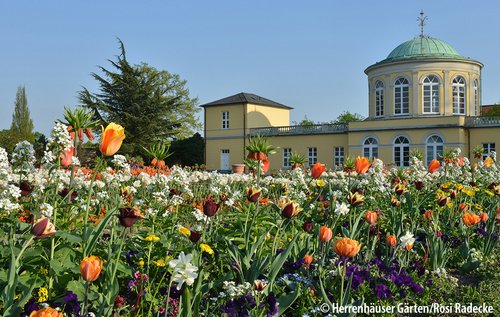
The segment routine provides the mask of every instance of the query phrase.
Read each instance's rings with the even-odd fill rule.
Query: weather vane
[[[421,9],[420,16],[417,20],[419,23],[421,31],[420,37],[423,38],[424,36],[424,28],[425,22],[428,18],[425,16],[424,15],[424,11],[422,10]]]

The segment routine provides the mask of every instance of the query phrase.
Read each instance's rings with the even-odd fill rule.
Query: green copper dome
[[[459,54],[451,45],[439,39],[428,37],[418,37],[405,42],[396,47],[388,56],[385,61],[394,61],[399,60],[427,58],[454,58],[463,59],[464,57]]]

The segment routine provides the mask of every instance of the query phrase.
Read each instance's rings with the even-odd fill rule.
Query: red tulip
[[[428,171],[431,173],[434,173],[436,171],[440,168],[440,162],[438,160],[434,159],[429,163],[428,167]]]
[[[316,179],[320,177],[325,171],[326,169],[325,164],[322,164],[318,162],[316,162],[311,168],[311,176]]]
[[[358,174],[362,174],[366,173],[371,165],[371,164],[368,159],[369,158],[358,156],[355,161],[355,169]]]

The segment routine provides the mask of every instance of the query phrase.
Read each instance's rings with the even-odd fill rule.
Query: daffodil
[[[203,244],[200,244],[200,248],[202,251],[203,252],[207,253],[211,255],[215,253],[214,252],[213,250],[209,245],[205,244],[201,243]]]

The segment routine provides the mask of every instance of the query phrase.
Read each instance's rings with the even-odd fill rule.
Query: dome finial
[[[424,11],[422,10],[421,9],[420,16],[417,20],[419,23],[421,31],[420,37],[423,38],[424,36],[424,28],[425,22],[428,18],[425,16],[424,15]]]

